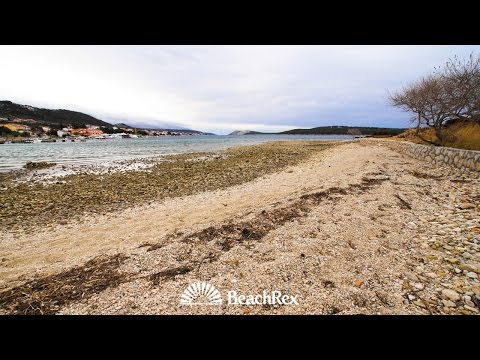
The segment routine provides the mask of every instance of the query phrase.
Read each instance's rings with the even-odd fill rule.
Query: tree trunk
[[[423,141],[432,145],[438,146],[440,145],[435,142],[431,141],[425,138],[420,134],[421,116],[420,111],[418,114],[418,119],[417,123],[416,132],[415,133],[417,137]]]
[[[443,144],[444,136],[443,137],[444,133],[443,135],[442,128],[440,126],[436,126],[438,127],[435,127],[435,134],[438,140],[438,142],[441,146]]]

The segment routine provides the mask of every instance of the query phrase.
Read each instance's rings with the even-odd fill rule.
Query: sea
[[[195,152],[204,152],[222,150],[235,146],[247,145],[279,140],[347,140],[353,137],[346,135],[241,135],[237,136],[227,135],[200,135],[196,136],[174,136],[170,137],[124,138],[102,140],[98,139],[89,139],[84,142],[77,141],[73,142],[63,142],[20,144],[0,144],[0,173],[21,168],[29,161],[43,161],[54,162],[58,164],[91,164],[121,160],[152,157],[173,154]]]

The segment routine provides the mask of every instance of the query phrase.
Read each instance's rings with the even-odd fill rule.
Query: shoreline
[[[83,314],[416,314],[479,314],[476,295],[480,300],[480,227],[479,216],[480,180],[455,169],[427,164],[396,152],[380,142],[363,141],[324,146],[307,141],[285,147],[269,143],[231,150],[228,158],[193,162],[186,156],[170,164],[174,174],[176,166],[194,165],[203,174],[217,174],[210,178],[218,187],[174,197],[165,197],[146,205],[133,202],[115,212],[82,216],[77,220],[50,227],[38,227],[32,232],[3,230],[0,244],[0,313],[40,312],[30,305],[41,301],[44,313]],[[261,293],[262,289],[286,291],[298,295],[300,305],[275,307],[222,305],[214,307],[181,307],[178,299],[187,285],[195,281],[209,281],[223,293],[230,288],[244,294]],[[48,288],[50,283],[63,284],[60,292]],[[85,298],[75,298],[71,289],[84,292]],[[96,269],[94,278],[86,269]],[[229,175],[232,168],[241,176]],[[35,291],[41,284],[47,290]],[[243,176],[246,169],[254,172]],[[208,164],[216,164],[217,172]]]
[[[70,221],[87,214],[102,214],[136,205],[146,204],[168,198],[173,198],[231,186],[240,184],[279,170],[299,162],[318,151],[344,143],[340,141],[274,141],[261,144],[232,147],[223,151],[176,154],[141,162],[147,169],[124,171],[122,167],[114,171],[103,172],[94,167],[78,173],[50,179],[44,175],[49,173],[50,169],[30,172],[34,176],[12,174],[12,176],[2,178],[0,182],[0,203],[4,204],[0,210],[0,215],[3,219],[3,228],[10,227],[24,229],[31,232],[35,228],[53,224],[57,222],[64,225]],[[132,162],[126,161],[127,166]]]

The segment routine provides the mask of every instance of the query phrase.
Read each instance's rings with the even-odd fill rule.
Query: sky
[[[154,46],[46,46],[42,45],[26,46],[1,45],[0,50],[0,99],[45,108],[61,108],[83,112],[111,123],[123,122],[133,126],[186,128],[226,135],[234,130],[248,130],[275,132],[290,129],[334,125],[396,127],[408,127],[410,115],[388,105],[388,93],[404,86],[455,56],[466,57],[471,53],[480,54],[480,46],[403,46],[398,45],[306,46],[237,45],[227,46],[174,46],[170,45]]]

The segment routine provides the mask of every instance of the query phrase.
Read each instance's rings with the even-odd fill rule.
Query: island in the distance
[[[393,128],[371,127],[335,126],[321,126],[323,127],[305,128],[294,129],[276,133],[265,133],[248,130],[236,130],[229,134],[237,136],[240,135],[313,135],[356,135],[379,136],[394,136],[402,133],[407,129],[403,128]]]

